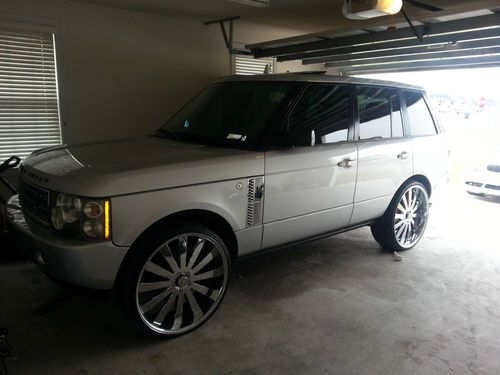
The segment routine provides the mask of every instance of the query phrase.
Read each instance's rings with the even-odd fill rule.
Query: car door
[[[431,108],[424,95],[421,91],[403,90],[403,95],[406,106],[408,135],[408,139],[412,141],[413,152],[414,174],[424,175],[430,182],[432,187],[445,180],[448,176],[449,159],[448,152],[449,148],[445,134],[440,127],[436,117],[432,113]]]
[[[351,221],[351,225],[367,222],[384,214],[394,194],[404,181],[413,174],[413,153],[411,141],[404,137],[403,116],[400,103],[400,95],[399,90],[394,88],[367,86],[358,86],[355,93],[356,103],[356,127],[355,136],[358,148],[358,172],[353,214]]]
[[[288,119],[287,124],[288,130],[302,129],[314,131],[316,145],[299,147],[285,146],[265,153],[265,181],[263,249],[330,232],[348,225],[351,216],[355,189],[357,148],[353,140],[353,107],[351,86],[346,85],[324,84],[309,84]]]

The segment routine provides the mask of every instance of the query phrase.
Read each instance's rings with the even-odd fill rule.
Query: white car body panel
[[[108,197],[140,192],[206,183],[263,174],[264,162],[264,153],[225,148],[210,147],[196,144],[178,142],[152,137],[57,147],[38,151],[24,161],[22,170],[32,173],[24,178],[47,189],[87,197]]]
[[[349,168],[338,167],[338,163],[345,159],[357,159],[357,148],[355,143],[349,142],[340,144],[320,145],[313,147],[301,147],[266,152],[265,181],[266,190],[264,205],[264,227],[263,248],[279,245],[284,240],[294,241],[304,236],[313,236],[343,227],[348,225],[351,216],[356,180],[356,164]]]
[[[367,221],[381,216],[387,207],[394,194],[404,181],[411,177],[413,173],[413,159],[412,140],[401,138],[399,139],[389,139],[364,141],[358,142],[358,173],[356,185],[355,204],[353,216],[351,224]],[[399,157],[404,151],[406,154],[406,158]]]

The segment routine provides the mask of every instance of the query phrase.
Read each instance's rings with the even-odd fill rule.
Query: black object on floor
[[[1,327],[3,328],[0,328],[0,374],[7,374],[8,372],[6,361],[11,358],[12,354],[12,347],[8,341],[7,337],[8,333],[8,331],[5,327]]]

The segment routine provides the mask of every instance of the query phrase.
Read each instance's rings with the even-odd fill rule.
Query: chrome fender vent
[[[248,179],[248,194],[247,213],[246,226],[249,227],[256,225],[260,225],[262,222],[262,215],[264,191],[264,177],[255,177]]]

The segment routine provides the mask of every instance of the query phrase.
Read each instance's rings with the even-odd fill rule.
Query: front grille
[[[485,185],[485,188],[495,190],[499,190],[500,192],[500,186],[495,185],[491,185],[487,184],[489,185]]]
[[[493,172],[500,173],[500,165],[488,165],[487,168],[488,171]]]
[[[48,225],[50,221],[49,194],[49,192],[43,189],[37,187],[33,185],[20,181],[19,192],[20,201],[23,211],[33,217],[45,224]]]
[[[469,181],[468,182],[467,180],[466,185],[477,187],[480,187],[484,184],[475,182]]]

